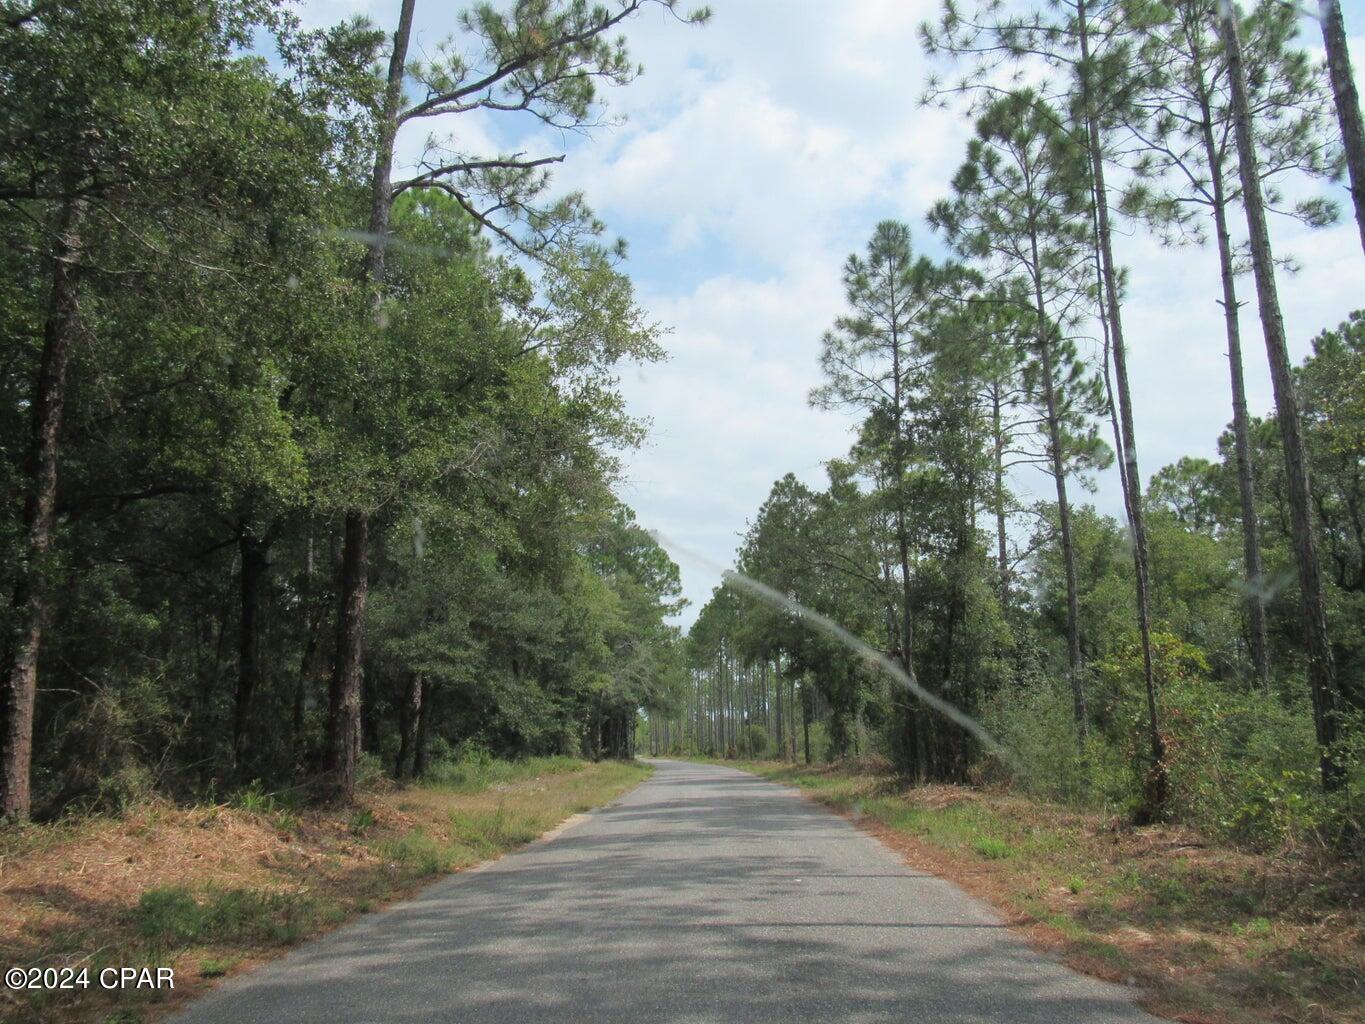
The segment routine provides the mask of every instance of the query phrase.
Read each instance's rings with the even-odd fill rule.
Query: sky
[[[715,564],[727,565],[773,482],[788,472],[820,488],[826,461],[848,451],[853,419],[809,407],[806,396],[819,382],[819,338],[844,308],[839,271],[848,254],[862,248],[878,221],[894,217],[911,225],[916,249],[940,259],[947,253],[922,216],[947,190],[972,128],[964,108],[926,109],[919,104],[928,71],[950,67],[921,54],[916,27],[938,11],[938,0],[711,0],[713,18],[705,28],[686,27],[657,9],[644,12],[626,26],[630,50],[646,72],[632,84],[606,92],[609,114],[620,120],[585,137],[554,135],[528,121],[479,113],[447,122],[467,149],[567,156],[553,177],[555,190],[580,190],[611,231],[629,242],[628,271],[647,315],[667,329],[668,362],[623,371],[622,386],[632,412],[652,424],[643,448],[626,454],[619,493],[646,527]],[[1115,248],[1130,277],[1124,315],[1140,462],[1144,478],[1184,455],[1211,457],[1231,414],[1216,258],[1211,249],[1167,249],[1139,228],[1119,222]],[[1292,358],[1301,361],[1313,336],[1365,302],[1365,263],[1344,187],[1318,186],[1341,202],[1344,216],[1333,228],[1312,231],[1284,219],[1271,224],[1277,255],[1295,257],[1302,270],[1279,281]],[[1270,411],[1273,398],[1253,300],[1241,312],[1250,407],[1258,415]],[[305,0],[300,13],[310,26],[361,14],[391,31],[397,0]],[[412,56],[430,53],[455,30],[460,3],[418,0]],[[678,620],[689,625],[719,580],[713,568],[675,552],[690,605]],[[1358,71],[1365,66],[1365,0],[1342,0]],[[1110,469],[1083,498],[1115,517],[1123,516],[1116,471]],[[1050,482],[1040,477],[1016,481],[1023,495],[1046,496]],[[400,159],[416,157],[423,138],[400,137]],[[1316,27],[1309,24],[1303,44],[1320,51]],[[1244,299],[1255,297],[1248,277],[1239,283]]]

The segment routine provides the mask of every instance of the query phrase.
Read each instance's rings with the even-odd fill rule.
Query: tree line
[[[1275,220],[1326,226],[1340,215],[1326,185],[1347,175],[1357,218],[1363,220],[1360,117],[1338,4],[1322,6],[1326,63],[1309,54],[1297,6],[1262,0],[1244,12],[1217,0],[1073,0],[1029,7],[948,2],[920,32],[926,52],[952,69],[929,80],[925,103],[965,103],[976,124],[959,169],[926,218],[951,253],[943,262],[915,253],[908,226],[885,220],[842,270],[847,309],[824,335],[814,406],[855,410],[861,423],[850,453],[830,462],[823,491],[783,476],[748,527],[735,568],[837,622],[893,658],[908,679],[984,722],[1005,743],[1006,755],[987,755],[970,735],[790,609],[766,604],[731,582],[718,589],[687,638],[691,680],[652,711],[673,746],[735,756],[758,746],[795,756],[791,742],[744,743],[775,724],[772,697],[732,709],[735,679],[763,678],[766,694],[786,694],[785,738],[816,715],[817,754],[881,753],[916,780],[960,780],[1003,774],[1054,797],[1122,805],[1140,820],[1177,817],[1265,840],[1299,828],[1338,837],[1358,833],[1365,698],[1362,484],[1365,313],[1320,334],[1303,365],[1291,366],[1277,287],[1286,271],[1271,242]],[[1224,334],[1187,342],[1228,353],[1230,423],[1215,460],[1183,459],[1143,482],[1137,425],[1160,411],[1136,408],[1129,375],[1142,350],[1125,326],[1127,269],[1116,262],[1116,222],[1147,229],[1167,245],[1212,245],[1209,298],[1224,307]],[[1274,412],[1258,419],[1247,404],[1240,309],[1248,275],[1274,389]],[[1121,524],[1076,500],[1102,472],[1116,471],[1125,507]],[[1017,491],[1024,473],[1050,478],[1051,498],[1031,502]]]
[[[619,365],[661,357],[660,330],[636,304],[618,246],[579,196],[556,194],[548,172],[564,155],[484,152],[468,146],[470,117],[525,119],[569,132],[588,132],[604,115],[599,87],[636,77],[622,29],[650,7],[694,25],[707,17],[665,0],[542,0],[470,6],[453,37],[418,60],[411,53],[415,0],[401,0],[396,25],[384,31],[362,18],[308,31],[276,0],[6,0],[0,3],[0,314],[5,342],[0,362],[0,647],[0,815],[17,818],[126,803],[153,790],[196,798],[256,781],[348,800],[366,771],[410,777],[463,742],[503,752],[627,753],[638,706],[682,666],[670,615],[679,607],[678,571],[613,493],[619,452],[642,437],[616,389]],[[417,156],[402,147],[426,134]]]

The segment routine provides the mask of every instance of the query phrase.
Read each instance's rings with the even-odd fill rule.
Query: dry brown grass
[[[271,804],[252,810],[227,805],[188,807],[150,802],[121,818],[88,818],[0,831],[0,966],[110,966],[174,966],[175,993],[112,995],[93,985],[85,991],[18,995],[0,988],[0,1019],[10,1022],[50,1021],[59,1024],[152,1019],[200,992],[217,978],[279,954],[282,950],[351,916],[411,893],[438,872],[462,869],[524,843],[572,815],[615,798],[648,774],[644,766],[604,763],[501,782],[473,792],[437,786],[366,793],[349,809],[292,809]],[[148,913],[144,895],[185,892],[202,908],[231,907],[231,926],[204,924],[191,913],[190,934],[169,938],[164,921]]]
[[[1281,1024],[1359,1024],[1365,1020],[1365,881],[1358,868],[1313,850],[1271,856],[1227,848],[1186,829],[1170,826],[1131,828],[1113,820],[1008,794],[948,786],[904,787],[887,778],[831,768],[806,769],[759,763],[746,768],[800,786],[811,798],[848,816],[919,868],[949,879],[993,905],[1037,946],[1059,953],[1073,968],[1143,989],[1143,1005],[1154,1013],[1190,1024],[1230,1024],[1254,1021]]]

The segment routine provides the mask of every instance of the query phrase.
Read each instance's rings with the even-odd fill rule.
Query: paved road
[[[659,761],[653,778],[616,803],[546,841],[480,870],[440,881],[412,900],[366,917],[275,962],[227,983],[175,1018],[176,1024],[559,1024],[693,1024],[697,1022],[897,1022],[901,1024],[1068,1024],[1152,1024],[1123,990],[1079,975],[1026,947],[989,909],[945,882],[905,867],[899,856],[792,791],[728,768]]]

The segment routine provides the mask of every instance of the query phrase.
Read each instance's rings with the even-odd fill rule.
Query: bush
[[[1075,725],[1071,692],[1068,685],[1041,680],[1021,686],[1001,689],[987,699],[981,712],[984,726],[1004,747],[1006,754],[990,760],[991,769],[1028,794],[1059,803],[1122,812],[1129,811],[1139,795],[1116,747],[1094,734],[1082,746]]]
[[[1153,634],[1159,720],[1166,751],[1165,764],[1170,786],[1169,816],[1211,834],[1254,847],[1267,848],[1306,840],[1319,841],[1332,828],[1335,815],[1321,791],[1311,709],[1304,696],[1290,702],[1264,691],[1232,687],[1210,678],[1202,651],[1166,633]],[[1134,640],[1119,646],[1098,668],[1110,722],[1110,738],[1130,768],[1132,788],[1139,791],[1148,760],[1147,713],[1139,647]]]
[[[40,756],[34,771],[35,799],[45,813],[67,808],[123,814],[151,797],[161,784],[149,753],[173,743],[180,730],[166,698],[164,680],[148,676],[136,676],[108,685],[101,685],[60,708],[60,746],[48,760]]]
[[[741,748],[740,752],[741,756],[753,758],[762,758],[768,755],[770,748],[770,740],[766,729],[761,724],[751,722],[742,729],[740,737]]]
[[[1256,848],[1272,848],[1306,842],[1335,846],[1359,828],[1359,811],[1352,806],[1350,792],[1358,790],[1364,771],[1359,753],[1344,744],[1339,756],[1353,781],[1341,795],[1325,795],[1320,786],[1319,755],[1305,683],[1293,687],[1294,699],[1212,680],[1201,651],[1168,634],[1153,634],[1159,719],[1166,750],[1165,764],[1170,785],[1169,816],[1213,835]],[[1130,641],[1098,666],[1109,726],[1107,739],[1128,769],[1130,787],[1138,792],[1148,760],[1146,732],[1147,713],[1139,647]],[[1358,735],[1358,730],[1346,729],[1346,736]]]
[[[1339,814],[1321,788],[1318,751],[1310,708],[1305,699],[1288,706],[1276,697],[1259,691],[1237,692],[1210,684],[1194,685],[1182,680],[1161,694],[1175,815],[1203,829],[1251,846],[1264,848],[1305,841],[1327,841],[1340,825]]]
[[[251,814],[262,815],[270,813],[275,809],[274,796],[266,791],[261,783],[257,780],[235,792],[228,799],[229,805]]]
[[[1316,741],[1306,694],[1294,701],[1212,680],[1201,651],[1168,634],[1153,636],[1159,713],[1170,791],[1169,816],[1207,833],[1251,847],[1268,848],[1303,842],[1341,845],[1360,830],[1360,810],[1351,803],[1365,776],[1362,753],[1344,743],[1340,755],[1353,781],[1342,794],[1327,796],[1321,792]],[[1140,649],[1134,639],[1117,645],[1109,657],[1096,664],[1089,706],[1096,724],[1083,747],[1077,740],[1069,688],[1064,682],[1042,680],[999,690],[984,703],[983,722],[1009,753],[988,762],[992,773],[1031,795],[1058,802],[1128,815],[1139,807],[1149,759],[1146,698]],[[1358,728],[1345,731],[1346,736],[1359,736]]]
[[[371,789],[378,785],[387,784],[389,777],[385,762],[376,753],[367,751],[362,753],[357,761],[356,772],[356,787],[362,790]]]
[[[149,889],[141,897],[134,911],[135,926],[139,934],[148,941],[161,946],[176,946],[186,944],[199,938],[204,925],[201,907],[187,888],[179,886]]]

